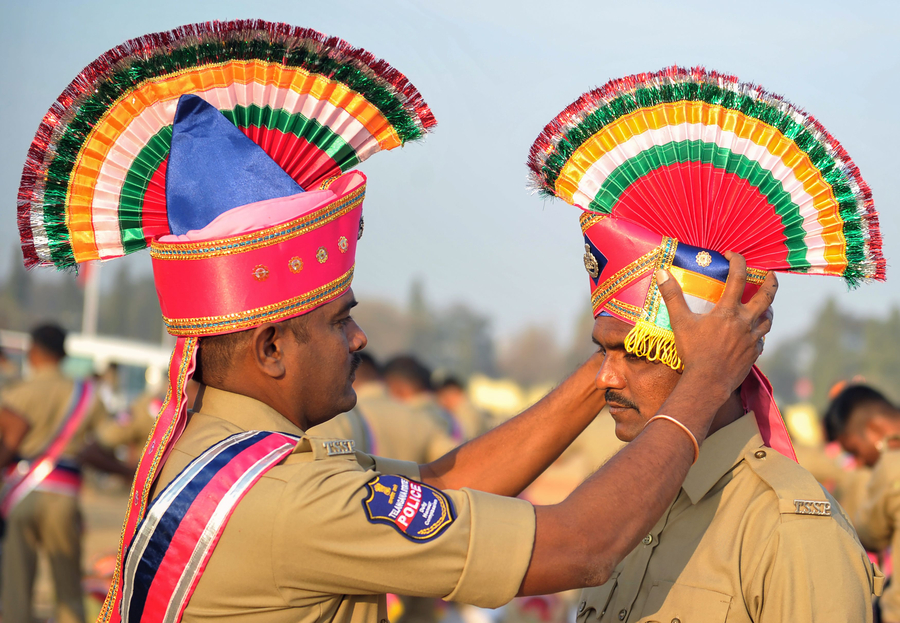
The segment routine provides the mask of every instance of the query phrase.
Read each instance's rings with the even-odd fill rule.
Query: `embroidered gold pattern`
[[[765,270],[747,267],[747,283],[754,285],[761,285],[765,280],[768,275],[768,271]]]
[[[595,315],[612,296],[617,292],[642,276],[654,266],[660,251],[659,247],[655,249],[627,265],[600,284],[594,290],[592,297],[592,305]]]
[[[580,218],[580,222],[583,234],[589,229],[589,228],[598,223],[608,216],[608,215],[599,214],[591,212],[583,212]]]
[[[323,190],[329,188],[330,184],[339,178],[340,174],[326,178],[320,185],[318,189]]]
[[[214,241],[178,244],[164,243],[154,241],[151,245],[151,257],[155,259],[172,260],[192,260],[236,254],[270,246],[284,242],[318,228],[352,211],[361,205],[365,192],[365,185],[354,192],[331,203],[324,207],[298,219],[269,228],[243,235]]]
[[[662,298],[659,292],[656,280],[656,271],[660,269],[667,269],[671,266],[674,259],[678,244],[678,240],[663,235],[661,244],[658,248],[660,252],[656,265],[653,269],[651,276],[651,281],[645,301],[644,310],[644,320],[654,324]]]
[[[242,312],[218,316],[178,319],[163,317],[169,333],[176,336],[197,336],[221,333],[253,327],[265,322],[278,320],[297,315],[322,303],[346,290],[352,281],[355,266],[339,278],[325,285],[293,298],[266,306]]]
[[[269,275],[269,270],[263,265],[257,265],[254,269],[252,273],[256,280],[261,281],[266,280]]]
[[[619,301],[614,298],[610,298],[603,307],[619,315],[626,318],[630,321],[636,323],[641,317],[643,313],[642,309],[636,306]]]
[[[700,266],[705,268],[709,266],[712,262],[712,258],[710,253],[706,251],[699,251],[696,256],[696,263]]]
[[[341,236],[338,241],[338,247],[341,253],[346,253],[349,247],[349,244],[346,237]]]
[[[295,274],[300,272],[303,268],[303,262],[301,258],[294,256],[289,262],[289,268],[291,272]]]
[[[324,247],[320,247],[316,254],[316,258],[319,263],[325,263],[328,258],[328,253]]]
[[[585,252],[583,259],[585,268],[590,276],[594,279],[599,278],[599,265],[591,250],[590,244],[584,244]]]

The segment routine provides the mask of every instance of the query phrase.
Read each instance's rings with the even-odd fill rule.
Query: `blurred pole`
[[[91,261],[85,265],[86,276],[85,283],[83,313],[82,334],[88,336],[94,336],[97,332],[99,303],[100,277],[100,262],[96,261]]]

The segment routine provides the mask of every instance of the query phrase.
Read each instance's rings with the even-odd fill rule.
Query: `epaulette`
[[[816,516],[832,516],[833,502],[823,488],[810,473],[793,460],[768,447],[763,447],[745,453],[745,461],[752,471],[772,489],[778,498],[780,514],[790,514]]]
[[[308,437],[314,456],[314,460],[318,460],[339,457],[355,460],[356,454],[355,441],[346,439],[336,439]]]

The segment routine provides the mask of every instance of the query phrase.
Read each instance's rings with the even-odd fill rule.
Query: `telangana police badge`
[[[429,541],[437,537],[457,518],[451,500],[441,491],[427,485],[398,476],[390,475],[381,475],[365,485],[369,493],[363,504],[369,521],[373,523],[385,523],[391,525],[410,540],[421,542]]]

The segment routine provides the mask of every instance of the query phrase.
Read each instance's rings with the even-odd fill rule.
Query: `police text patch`
[[[437,537],[457,518],[451,501],[443,492],[430,486],[396,475],[381,475],[365,485],[369,493],[363,504],[369,521],[373,523],[385,523],[391,525],[410,540],[421,542],[429,541]]]

